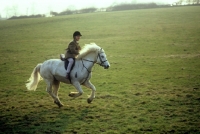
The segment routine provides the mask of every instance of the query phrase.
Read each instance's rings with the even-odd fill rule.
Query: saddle
[[[64,54],[60,54],[60,59],[65,62],[64,65],[65,69],[67,70],[67,69],[69,62],[65,57],[65,55]],[[72,66],[70,71],[70,73],[72,69],[73,71],[73,67],[75,66],[75,58],[73,58],[74,62]]]
[[[60,54],[60,59],[64,62],[64,66],[67,72],[67,66],[68,68],[69,61],[66,59],[64,54]],[[69,75],[71,72],[72,69],[73,71],[73,69],[75,65],[75,58],[73,58],[74,62],[71,68],[70,72]],[[71,79],[70,74],[69,77],[70,82],[71,84]]]

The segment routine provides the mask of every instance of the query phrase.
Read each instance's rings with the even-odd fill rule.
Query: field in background
[[[49,18],[10,20],[0,22],[0,129],[0,133],[90,133],[167,133],[196,133],[200,132],[200,31],[200,7],[178,7],[176,8],[150,9],[130,11],[101,13],[83,14]],[[40,82],[36,91],[32,92],[27,91],[25,87],[25,82],[29,77],[34,67],[45,60],[53,58],[59,58],[59,54],[63,53],[72,37],[71,36],[75,30],[80,30],[83,35],[79,43],[82,46],[87,43],[94,42],[100,46],[106,51],[107,57],[111,65],[110,70],[105,70],[96,64],[93,71],[92,83],[97,87],[96,97],[92,104],[87,104],[87,96],[91,91],[83,87],[84,93],[81,97],[74,99],[68,97],[69,92],[76,90],[70,85],[61,84],[59,93],[60,99],[65,106],[60,109],[54,104],[52,99],[45,91],[46,86],[44,81]]]

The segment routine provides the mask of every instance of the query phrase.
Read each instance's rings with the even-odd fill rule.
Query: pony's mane
[[[82,50],[81,50],[79,55],[78,55],[77,59],[80,59],[87,55],[87,54],[91,52],[95,52],[99,50],[101,48],[99,46],[94,43],[89,43],[91,44],[85,44],[85,45]]]

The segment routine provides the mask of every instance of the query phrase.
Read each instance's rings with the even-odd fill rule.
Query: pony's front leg
[[[77,89],[78,92],[72,92],[68,95],[71,97],[75,97],[73,98],[81,96],[83,93],[83,91],[79,82],[75,82],[74,84],[73,82],[73,86]]]
[[[89,81],[86,81],[83,85],[91,89],[92,91],[90,96],[87,100],[88,103],[91,103],[95,97],[95,93],[96,89],[94,85]]]

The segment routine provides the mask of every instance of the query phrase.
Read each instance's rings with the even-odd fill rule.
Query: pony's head
[[[94,56],[94,63],[96,63],[103,67],[105,68],[103,69],[107,69],[111,66],[110,65],[108,61],[104,50],[100,47],[94,43],[89,44],[85,45],[83,49],[81,51],[77,58],[78,59],[82,59],[89,54],[89,53],[94,52],[96,56]]]
[[[96,63],[103,67],[105,68],[103,69],[107,69],[111,66],[110,65],[107,59],[105,52],[101,47],[98,51],[98,54]]]

